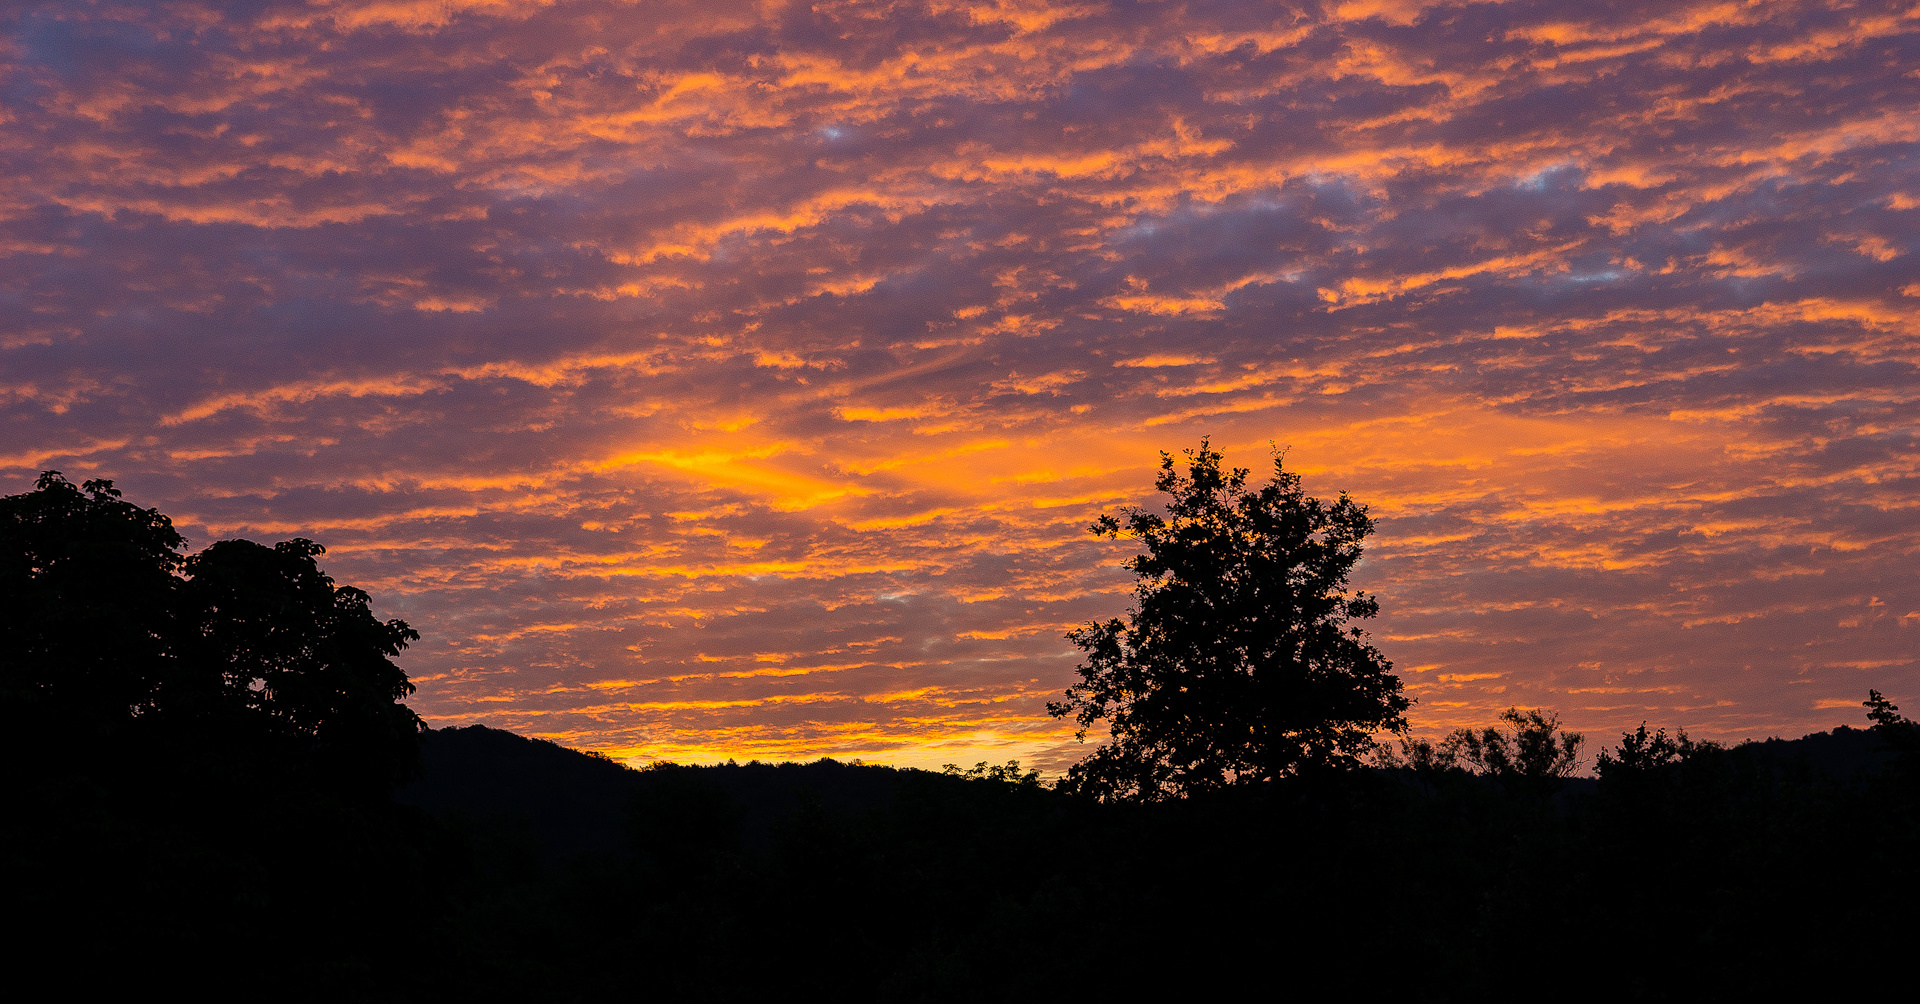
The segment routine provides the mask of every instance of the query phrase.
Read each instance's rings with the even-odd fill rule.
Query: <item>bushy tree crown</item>
[[[419,636],[404,621],[375,619],[366,592],[336,585],[314,561],[325,549],[304,538],[267,546],[244,540],[221,541],[192,556],[166,515],[125,502],[110,480],[91,480],[78,487],[51,470],[27,493],[0,498],[0,724],[0,734],[20,749],[61,749],[165,763],[195,773],[310,781],[339,789],[380,792],[414,763],[422,722],[401,701],[415,689],[391,659]]]
[[[1390,664],[1354,622],[1377,615],[1377,599],[1349,588],[1349,576],[1373,527],[1365,507],[1343,495],[1332,504],[1312,497],[1276,455],[1272,478],[1257,490],[1247,489],[1248,470],[1222,468],[1223,457],[1205,442],[1187,452],[1184,472],[1164,452],[1156,487],[1167,496],[1164,515],[1132,506],[1091,526],[1095,535],[1138,540],[1146,550],[1126,563],[1138,578],[1129,618],[1090,624],[1067,635],[1086,654],[1079,681],[1049,711],[1077,721],[1082,739],[1096,723],[1107,722],[1112,740],[1069,771],[1066,787],[1107,799],[1153,800],[1266,782],[1322,768],[1353,767],[1379,730],[1403,730],[1408,702]]]

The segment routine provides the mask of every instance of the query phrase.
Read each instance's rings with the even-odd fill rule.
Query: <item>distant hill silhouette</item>
[[[1829,732],[1814,733],[1794,740],[1771,738],[1763,741],[1746,743],[1734,748],[1762,758],[1781,767],[1806,767],[1834,781],[1847,782],[1878,772],[1892,762],[1896,754],[1887,747],[1883,737],[1868,729],[1856,729],[1842,724]]]
[[[728,846],[765,847],[771,826],[811,807],[835,814],[856,815],[891,803],[899,790],[903,771],[890,767],[841,763],[827,758],[811,763],[755,763],[706,766],[661,765],[640,771],[600,756],[502,730],[475,725],[428,731],[422,742],[422,769],[418,777],[396,793],[396,801],[444,818],[468,820],[526,835],[551,860],[582,854],[629,855],[649,828],[648,816],[671,815],[680,827],[688,814],[707,815],[706,837]],[[911,771],[924,783],[962,784],[961,780],[923,771]]]
[[[837,815],[854,815],[892,805],[907,774],[920,784],[964,784],[960,779],[930,772],[833,761],[731,764],[704,766],[664,765],[640,771],[603,757],[485,725],[430,730],[423,739],[421,775],[396,793],[396,801],[444,818],[468,820],[526,835],[550,861],[582,854],[629,855],[648,827],[647,815],[672,814],[679,826],[690,812],[708,815],[707,837],[726,846],[765,848],[770,828],[811,806]],[[1893,757],[1873,731],[1841,727],[1791,740],[1774,738],[1737,745],[1728,752],[1780,771],[1809,771],[1841,783],[1881,770]],[[1592,777],[1565,778],[1560,801],[1592,795],[1599,785]]]
[[[477,725],[460,728],[431,730],[423,737],[420,775],[396,792],[395,800],[437,815],[526,830],[549,853],[613,852],[624,848],[627,805],[640,790],[640,774],[614,761],[507,731]]]

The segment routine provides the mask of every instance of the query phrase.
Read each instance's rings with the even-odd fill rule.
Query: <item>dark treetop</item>
[[[128,757],[202,777],[271,778],[274,784],[314,783],[342,791],[382,794],[413,766],[422,724],[401,701],[414,689],[391,659],[419,635],[400,620],[377,621],[364,591],[335,585],[314,562],[325,549],[303,538],[267,546],[244,540],[221,541],[190,557],[180,553],[186,542],[163,514],[125,502],[109,480],[75,486],[57,472],[46,472],[31,492],[0,498],[0,606],[8,614],[0,626],[0,724],[8,741],[33,750],[56,745],[111,759]]]
[[[1374,597],[1348,589],[1348,577],[1373,526],[1364,507],[1344,495],[1330,504],[1304,494],[1299,480],[1276,456],[1272,478],[1255,492],[1246,489],[1248,470],[1221,468],[1222,456],[1203,443],[1187,454],[1186,473],[1164,452],[1156,487],[1168,496],[1165,516],[1136,507],[1102,518],[1090,528],[1097,535],[1138,539],[1147,550],[1127,563],[1139,578],[1129,619],[1090,624],[1067,635],[1087,654],[1077,682],[1050,712],[1075,718],[1084,732],[1098,722],[1108,721],[1112,740],[1070,771],[1068,787],[1104,798],[1148,801],[1285,778],[1321,768],[1352,766],[1380,730],[1401,730],[1409,703],[1389,663],[1352,621],[1373,617],[1379,608]]]

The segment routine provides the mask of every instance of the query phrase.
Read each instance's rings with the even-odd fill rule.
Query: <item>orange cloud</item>
[[[1899,697],[1920,617],[1912,576],[1920,317],[1912,271],[1917,78],[1895,59],[1920,29],[1912,4],[1683,2],[1640,16],[1546,2],[1356,1],[1313,12],[1218,4],[900,3],[879,18],[857,5],[325,2],[254,15],[190,0],[61,11],[2,49],[0,240],[0,468],[19,491],[47,467],[105,477],[177,518],[197,547],[226,534],[322,539],[331,570],[425,633],[406,660],[431,720],[501,724],[634,760],[838,756],[921,764],[1018,757],[1058,769],[1078,751],[1043,704],[1073,677],[1067,627],[1126,609],[1125,548],[1084,533],[1094,516],[1150,500],[1156,456],[1207,437],[1259,472],[1278,448],[1318,494],[1351,490],[1380,521],[1362,580],[1384,603],[1375,638],[1408,675],[1421,730],[1483,723],[1508,705],[1549,705],[1595,735],[1648,720],[1727,740],[1832,725],[1869,684]]]

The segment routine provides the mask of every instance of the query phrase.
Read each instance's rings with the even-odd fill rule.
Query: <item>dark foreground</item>
[[[1033,784],[830,762],[638,771],[512,734],[473,727],[430,734],[423,775],[390,802],[203,786],[127,762],[109,776],[15,763],[5,841],[9,913],[27,929],[8,943],[14,981],[50,976],[75,991],[185,984],[202,994],[326,1000],[743,1000],[816,995],[848,1000],[1136,999],[1251,983],[1259,996],[1399,993],[1417,1001],[1523,997],[1706,1000],[1895,989],[1907,980],[1913,946],[1916,810],[1913,766],[1885,751],[1874,732],[1846,729],[1793,743],[1752,744],[1596,782],[1499,781],[1460,773],[1362,772],[1228,800],[1128,807],[1077,802]]]

